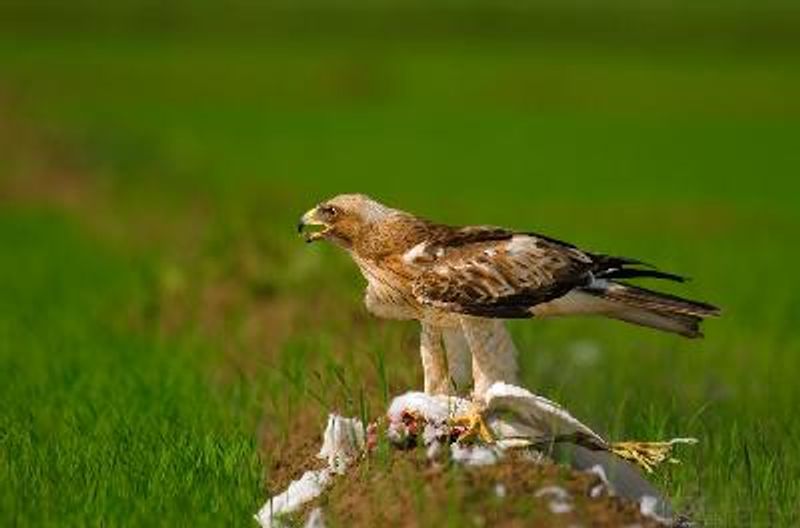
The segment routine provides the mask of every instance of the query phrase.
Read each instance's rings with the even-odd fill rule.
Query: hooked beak
[[[306,242],[309,243],[319,240],[324,239],[327,233],[331,230],[331,226],[319,218],[318,209],[315,207],[304,214],[299,221],[297,227],[298,234],[302,234]],[[305,231],[305,229],[310,226],[322,226],[322,229],[314,231]]]

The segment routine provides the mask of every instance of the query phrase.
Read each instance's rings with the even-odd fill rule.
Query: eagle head
[[[325,239],[347,249],[352,248],[353,244],[371,228],[391,214],[393,210],[362,194],[341,194],[321,203],[304,214],[297,225],[298,232],[303,234],[307,243]],[[306,230],[313,225],[321,228],[313,231]]]

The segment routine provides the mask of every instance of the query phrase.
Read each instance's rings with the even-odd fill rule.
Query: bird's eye
[[[323,214],[332,218],[337,216],[339,213],[339,211],[337,207],[329,205],[326,205],[321,207]]]

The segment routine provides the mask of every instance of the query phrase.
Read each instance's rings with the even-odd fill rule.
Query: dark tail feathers
[[[700,324],[703,319],[720,315],[720,309],[712,305],[646,289],[620,282],[601,280],[582,291],[610,302],[610,309],[604,313],[609,317],[632,323],[682,335],[691,338],[701,337]],[[635,275],[639,276],[655,276],[653,275]],[[639,270],[645,272],[654,270]]]

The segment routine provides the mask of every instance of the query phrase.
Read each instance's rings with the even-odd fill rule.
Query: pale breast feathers
[[[530,317],[530,307],[560,296],[589,280],[593,264],[592,258],[571,245],[533,234],[518,233],[496,228],[471,227],[441,232],[433,239],[417,244],[405,253],[403,259],[410,266],[417,266],[419,271],[412,283],[412,292],[418,303],[438,309],[479,316],[511,318]]]

